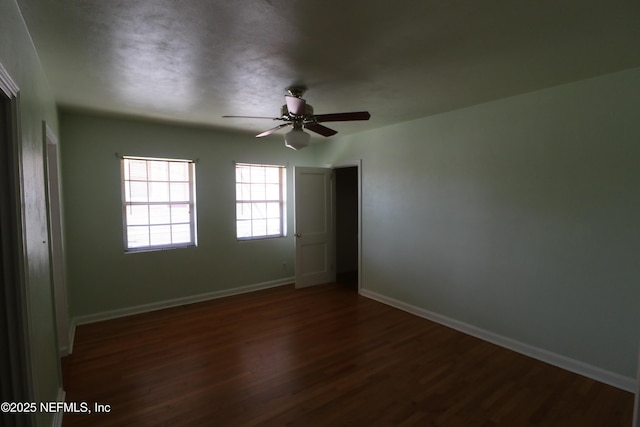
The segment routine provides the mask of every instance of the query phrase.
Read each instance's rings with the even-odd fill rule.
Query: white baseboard
[[[59,411],[54,414],[54,417],[52,421],[52,427],[62,427],[63,417],[64,412],[63,411]],[[58,389],[57,398],[57,402],[64,402],[66,394],[65,391],[61,388]]]
[[[75,319],[71,319],[69,326],[69,331],[67,354],[65,355],[69,355],[72,354],[75,336],[76,328],[76,324]]]
[[[60,357],[64,357],[69,355],[71,354],[70,345],[65,345],[67,346],[60,346],[59,349],[59,353]],[[68,335],[70,338],[71,334],[71,331],[72,329],[70,324]],[[73,333],[75,333],[75,328],[73,328]]]
[[[467,334],[547,363],[629,392],[636,393],[636,380],[594,366],[542,349],[502,336],[460,321],[406,303],[365,289],[360,289],[360,294],[366,297],[415,315],[435,322]]]
[[[69,355],[73,348],[76,326],[138,314],[184,305],[230,296],[291,284],[294,282],[294,276],[281,279],[250,285],[218,291],[211,292],[141,305],[120,309],[108,311],[88,315],[73,317],[70,323],[69,344]]]

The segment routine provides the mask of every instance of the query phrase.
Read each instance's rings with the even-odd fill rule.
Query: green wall
[[[367,290],[473,326],[563,356],[630,378],[635,379],[640,321],[640,68],[484,104],[340,139],[325,146],[324,161],[329,164],[362,158],[362,196],[363,287]]]
[[[0,61],[19,88],[19,109],[21,156],[23,204],[23,236],[25,241],[26,291],[29,312],[28,325],[31,355],[30,363],[33,371],[33,397],[40,401],[55,401],[62,386],[53,308],[53,296],[50,281],[45,189],[43,139],[42,121],[46,121],[53,132],[57,133],[58,125],[55,105],[45,76],[18,7],[14,0],[2,0],[0,4]],[[37,417],[37,425],[51,425],[53,414],[39,413]]]
[[[89,316],[203,294],[291,278],[294,274],[293,243],[292,187],[293,165],[314,165],[316,147],[310,147],[298,152],[285,148],[281,133],[257,141],[252,134],[227,133],[204,128],[188,127],[118,118],[86,115],[64,111],[61,116],[62,151],[61,155],[64,195],[70,309],[72,318]],[[120,162],[115,154],[167,158],[196,159],[197,247],[125,254],[123,248]],[[286,238],[237,242],[235,234],[235,161],[287,165],[287,216],[289,233]]]

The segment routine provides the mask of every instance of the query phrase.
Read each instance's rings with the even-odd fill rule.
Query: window
[[[285,166],[278,166],[236,163],[236,223],[237,239],[244,240],[260,238],[281,237],[285,235],[284,219],[285,181]]]
[[[123,157],[122,161],[123,211],[125,251],[133,251],[195,246],[196,242],[195,219],[195,185],[194,162],[186,160]]]

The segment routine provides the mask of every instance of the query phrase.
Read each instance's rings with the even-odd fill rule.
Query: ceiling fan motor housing
[[[281,107],[281,117],[286,120],[293,120],[297,117],[302,117],[300,116],[296,116],[292,114],[290,114],[287,106],[286,104]],[[305,109],[304,116],[301,116],[306,120],[313,120],[312,116],[314,115],[314,111],[312,106],[308,104],[305,104]]]

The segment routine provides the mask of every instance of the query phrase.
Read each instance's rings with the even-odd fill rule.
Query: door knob
[[[301,236],[301,234],[299,233],[295,233],[294,236],[298,238],[302,237]]]

